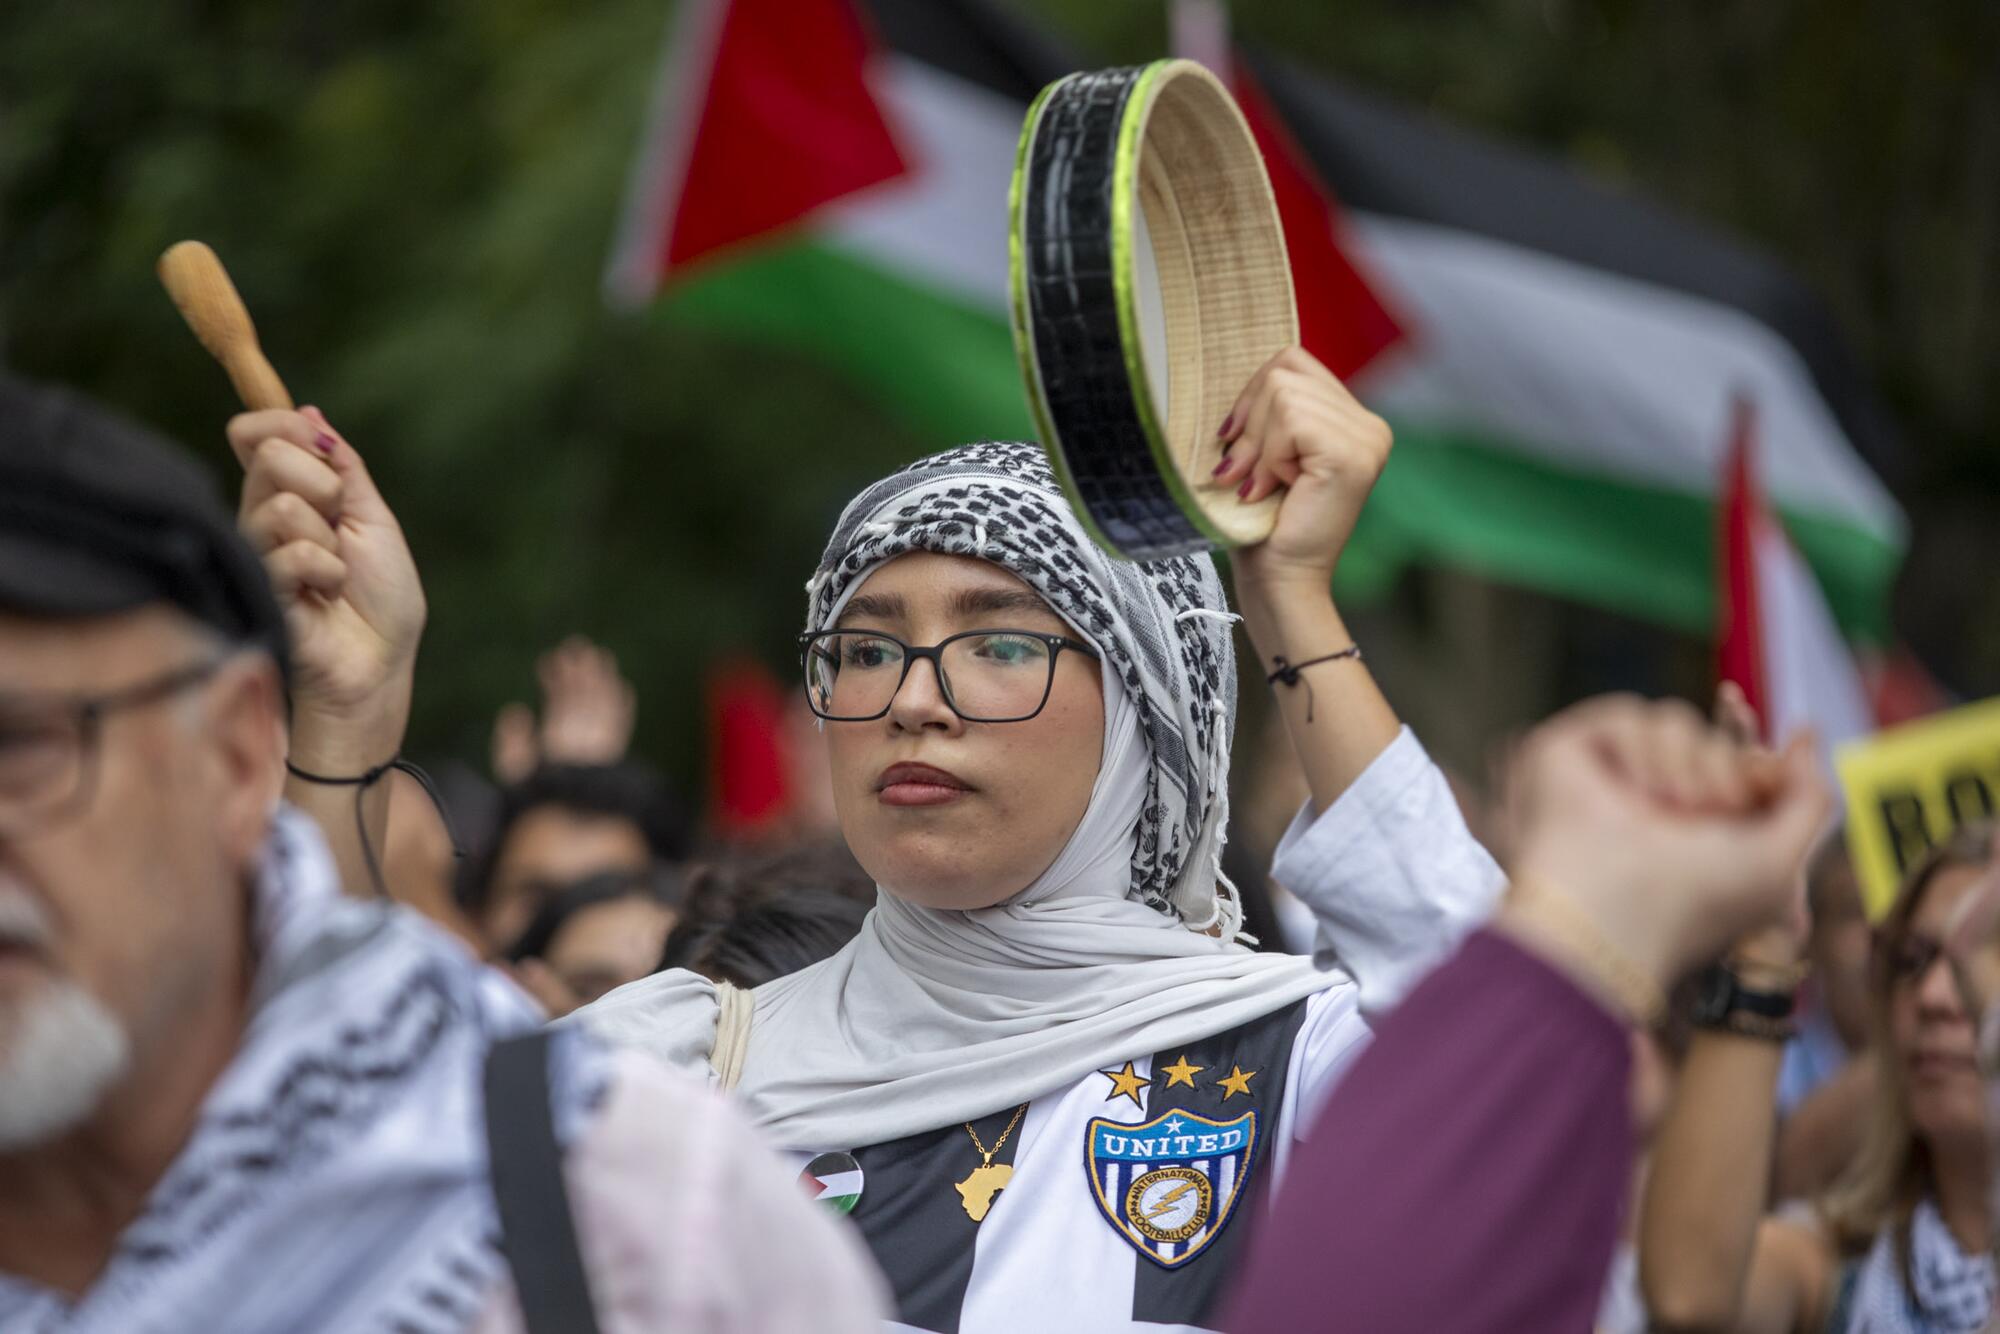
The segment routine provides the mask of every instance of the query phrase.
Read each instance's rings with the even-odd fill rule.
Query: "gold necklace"
[[[974,1147],[982,1156],[983,1162],[956,1186],[966,1213],[975,1224],[983,1221],[991,1207],[995,1196],[1009,1184],[1013,1171],[1011,1164],[994,1164],[993,1159],[1019,1123],[1027,1107],[1025,1102],[1016,1109],[1011,1120],[990,1151],[982,1144],[972,1124],[968,1122],[964,1127]]]

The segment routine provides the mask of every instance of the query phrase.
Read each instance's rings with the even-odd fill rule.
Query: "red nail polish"
[[[1218,437],[1225,438],[1229,436],[1234,425],[1237,414],[1232,410],[1218,430]]]
[[[1225,455],[1213,471],[1211,475],[1218,478],[1225,474],[1229,469],[1232,461]]]
[[[1238,491],[1239,498],[1247,501],[1251,491],[1255,483],[1254,475],[1245,479]]]
[[[314,445],[324,456],[332,457],[337,443],[334,437],[324,431],[315,432]]]

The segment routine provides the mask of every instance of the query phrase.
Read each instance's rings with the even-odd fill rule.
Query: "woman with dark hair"
[[[1642,1231],[1643,1280],[1654,1319],[1665,1327],[1766,1334],[1971,1334],[1985,1328],[1995,1306],[1984,1089],[1976,1064],[1973,1024],[1941,950],[1955,914],[1996,861],[1995,826],[1982,821],[1962,828],[1912,869],[1877,931],[1869,986],[1871,1044],[1881,1055],[1877,1090],[1861,1153],[1843,1177],[1809,1207],[1764,1215],[1781,1033],[1698,1032],[1683,1071],[1676,1105],[1659,1141]]]
[[[1256,953],[1240,935],[1241,901],[1220,868],[1237,689],[1233,621],[1213,561],[1197,554],[1137,565],[1110,557],[1085,533],[1039,447],[987,442],[920,460],[855,497],[811,580],[802,656],[808,700],[823,723],[842,837],[878,889],[862,930],[832,958],[747,991],[678,969],[638,981],[577,1012],[577,1018],[735,1090],[752,1119],[857,1223],[890,1281],[905,1328],[959,1330],[1212,1328],[1217,1297],[1236,1266],[1240,1226],[1370,1032],[1365,1014],[1388,1007],[1491,909],[1503,877],[1468,832],[1445,780],[1378,691],[1330,595],[1335,567],[1389,451],[1389,430],[1308,354],[1293,348],[1258,370],[1221,427],[1225,456],[1208,483],[1276,507],[1271,536],[1231,555],[1236,604],[1309,786],[1308,803],[1279,845],[1273,871],[1318,919],[1314,957]],[[397,677],[365,702],[350,749],[399,740],[415,631],[393,645]]]
[[[659,970],[681,968],[746,990],[802,969],[833,955],[857,934],[874,899],[874,886],[842,845],[809,843],[772,852],[743,852],[694,867],[688,874],[681,915],[659,956]]]
[[[1490,908],[1502,877],[1466,830],[1444,780],[1377,690],[1331,601],[1333,568],[1388,452],[1388,430],[1307,354],[1293,349],[1259,371],[1223,428],[1228,454],[1214,481],[1256,501],[1282,493],[1272,537],[1232,556],[1238,608],[1277,695],[1311,798],[1277,853],[1278,874],[1320,918],[1319,959],[1255,953],[1239,937],[1241,903],[1219,869],[1237,685],[1230,613],[1211,560],[1191,555],[1138,565],[1108,557],[1081,528],[1038,447],[988,442],[926,458],[864,491],[846,510],[811,581],[803,657],[808,697],[826,730],[836,808],[847,844],[879,890],[858,936],[829,960],[745,992],[683,970],[656,974],[579,1012],[596,1029],[732,1083],[757,1123],[847,1203],[896,1290],[902,1325],[929,1330],[1197,1328],[1207,1324],[1239,1239],[1229,1225],[1285,1161],[1319,1099],[1367,1037],[1363,1008],[1386,1006]]]
[[[544,764],[504,791],[499,818],[489,845],[462,865],[458,897],[495,956],[506,957],[543,903],[561,886],[601,872],[640,871],[656,862],[677,862],[688,850],[687,814],[659,774],[642,763],[624,761],[609,765]]]
[[[674,874],[662,866],[636,871],[612,871],[591,876],[551,893],[507,955],[517,978],[554,1018],[561,1016],[653,971],[667,936],[677,922],[681,895]]]

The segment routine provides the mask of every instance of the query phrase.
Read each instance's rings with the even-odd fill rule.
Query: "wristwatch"
[[[1790,1019],[1795,1003],[1795,991],[1765,991],[1748,988],[1727,964],[1715,964],[1698,976],[1690,1021],[1699,1028],[1732,1032],[1744,1036],[1779,1042],[1786,1042],[1797,1032]]]

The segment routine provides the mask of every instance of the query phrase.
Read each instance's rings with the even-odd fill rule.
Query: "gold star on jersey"
[[[1134,1062],[1127,1061],[1121,1070],[1102,1070],[1097,1072],[1112,1081],[1112,1091],[1106,1096],[1106,1102],[1122,1097],[1129,1098],[1136,1107],[1145,1108],[1140,1094],[1148,1085],[1149,1081],[1136,1073]]]
[[[1259,1073],[1256,1069],[1245,1073],[1238,1065],[1232,1065],[1231,1074],[1216,1081],[1218,1086],[1225,1090],[1224,1097],[1225,1102],[1238,1094],[1250,1094],[1249,1081]]]

